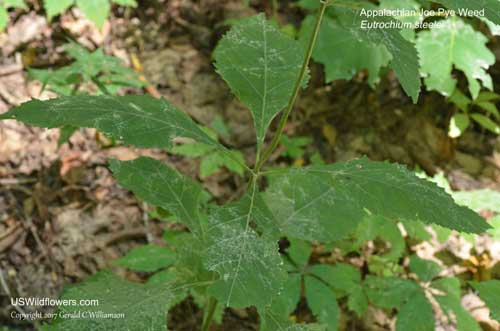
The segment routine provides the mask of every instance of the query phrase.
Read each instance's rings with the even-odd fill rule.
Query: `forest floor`
[[[3,286],[0,292],[16,296],[57,297],[65,284],[77,282],[103,268],[111,268],[124,277],[140,280],[140,276],[112,266],[111,262],[142,242],[160,242],[166,224],[153,218],[145,206],[116,184],[106,166],[106,158],[132,159],[140,155],[148,155],[165,161],[189,176],[197,177],[199,163],[161,150],[141,150],[118,145],[109,145],[105,138],[90,129],[81,130],[58,149],[58,131],[28,127],[15,121],[2,121],[0,125],[0,269]],[[68,60],[61,51],[68,35],[89,48],[103,47],[106,52],[121,58],[131,66],[134,58],[136,69],[142,67],[144,75],[157,92],[191,115],[200,123],[209,124],[220,115],[232,133],[225,143],[244,152],[248,161],[254,157],[254,141],[250,114],[231,94],[224,82],[217,76],[211,63],[211,53],[217,41],[227,28],[224,21],[271,8],[244,6],[241,1],[221,0],[173,0],[164,2],[152,1],[148,7],[115,11],[102,30],[98,30],[75,9],[51,23],[35,10],[18,18],[0,37],[0,48],[4,55],[0,60],[0,114],[31,98],[50,97],[49,93],[41,92],[41,85],[27,78],[25,67],[43,68],[63,66]],[[457,140],[448,139],[446,124],[453,107],[437,94],[424,92],[417,106],[412,104],[391,74],[386,75],[376,89],[370,89],[361,73],[351,82],[340,81],[325,87],[320,65],[313,65],[311,84],[301,96],[286,131],[289,136],[310,136],[314,143],[307,146],[305,156],[295,160],[283,157],[278,150],[272,157],[274,164],[308,163],[309,157],[318,151],[326,162],[348,160],[364,154],[374,160],[388,160],[424,170],[430,176],[443,171],[453,190],[470,190],[488,188],[500,191],[500,138],[479,130],[470,130]],[[500,278],[500,248],[498,243],[484,243],[477,256],[488,256],[480,262],[463,248],[468,244],[458,237],[445,247],[423,247],[432,251],[444,249],[455,262],[453,268],[468,268],[476,273],[488,269],[493,278]],[[237,189],[244,179],[223,169],[203,181],[203,186],[221,202],[241,194]],[[171,313],[170,319],[176,330],[195,330],[203,315],[193,302],[185,301]],[[257,317],[253,310],[231,310],[226,313],[220,330],[257,330]],[[366,330],[390,330],[391,323],[374,313],[359,324],[367,326]],[[300,19],[301,11],[286,3],[278,15],[281,21],[296,24]],[[12,325],[8,296],[2,296],[0,303],[0,324]],[[479,308],[474,315],[486,329],[499,329]],[[500,68],[497,64],[491,71],[495,81],[500,81]],[[478,304],[471,293],[471,310]],[[500,44],[496,43],[493,50],[500,56]],[[30,325],[20,324],[16,326],[31,329]]]

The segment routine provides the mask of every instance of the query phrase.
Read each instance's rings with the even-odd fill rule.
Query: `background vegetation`
[[[174,264],[188,239],[176,212],[168,206],[155,207],[140,193],[142,200],[134,198],[125,188],[130,188],[111,165],[122,186],[112,178],[106,160],[110,157],[124,161],[143,156],[153,157],[202,183],[201,204],[235,201],[243,195],[248,174],[242,164],[256,159],[255,145],[264,144],[266,128],[260,127],[255,141],[252,116],[213,69],[214,51],[225,32],[261,11],[285,34],[304,45],[312,30],[319,1],[182,1],[24,1],[0,0],[0,47],[0,114],[30,99],[65,96],[146,94],[164,97],[195,119],[208,139],[202,143],[179,138],[165,148],[141,150],[125,146],[121,138],[70,125],[48,131],[10,120],[0,122],[0,257],[2,293],[0,317],[7,330],[41,329],[40,321],[28,322],[12,320],[9,296],[59,297],[65,285],[79,282],[107,268],[123,278],[100,273],[101,281],[114,284],[138,298],[147,294],[143,288],[132,288],[124,279],[152,286],[168,283],[176,277],[190,277]],[[420,176],[431,179],[450,193],[457,203],[474,209],[493,227],[481,235],[470,235],[409,221],[389,220],[374,216],[363,221],[341,238],[316,241],[311,238],[281,238],[280,252],[289,276],[284,293],[276,298],[267,314],[252,308],[215,308],[213,330],[255,330],[276,329],[266,316],[299,323],[323,323],[330,330],[409,330],[416,325],[423,330],[498,330],[498,287],[482,287],[499,278],[500,148],[498,117],[498,28],[493,14],[483,20],[453,17],[444,19],[444,29],[395,32],[391,37],[360,34],[346,9],[328,8],[313,53],[308,87],[300,97],[275,151],[270,155],[271,169],[346,161],[362,156],[405,164]],[[188,289],[169,301],[168,325],[171,330],[197,330],[211,304],[201,292]],[[382,8],[434,8],[442,2],[385,0],[364,5]],[[66,297],[78,296],[79,291],[103,292],[107,287],[90,289],[82,286],[65,292]],[[298,173],[292,183],[304,181],[320,186],[324,179],[301,178]],[[139,314],[126,322],[138,330],[144,325]],[[228,148],[224,153],[210,144],[213,140]],[[125,307],[129,304],[118,296],[112,304]],[[285,205],[270,206],[275,214],[287,209]],[[269,186],[280,179],[268,176]],[[284,186],[269,193],[279,195]],[[161,300],[150,305],[165,305]]]

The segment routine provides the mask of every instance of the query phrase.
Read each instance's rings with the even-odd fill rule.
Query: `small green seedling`
[[[105,55],[102,49],[91,52],[77,43],[71,42],[65,47],[66,52],[74,61],[70,64],[59,69],[54,70],[36,69],[29,69],[28,71],[31,78],[42,82],[42,90],[47,89],[61,96],[96,94],[115,94],[121,89],[125,87],[132,87],[139,88],[145,86],[145,82],[141,80],[139,74],[133,70],[125,67],[121,60],[113,56]],[[58,143],[61,145],[69,140],[78,127],[74,126],[62,126]]]
[[[452,138],[456,138],[462,135],[465,130],[471,125],[471,119],[482,127],[496,134],[500,134],[500,114],[495,103],[500,99],[500,95],[492,92],[481,92],[475,100],[472,100],[457,89],[449,99],[454,104],[458,107],[458,112],[453,115],[450,121],[448,135]]]
[[[103,49],[98,49],[92,52],[77,43],[71,42],[65,46],[66,53],[74,60],[71,64],[55,70],[37,69],[29,69],[29,74],[31,78],[39,81],[43,84],[43,88],[46,88],[61,96],[66,96],[84,94],[116,94],[122,87],[133,87],[140,88],[146,84],[140,79],[140,75],[132,69],[126,67],[120,59],[116,57],[104,54]]]
[[[221,151],[216,147],[194,141],[190,142],[184,143],[171,148],[173,153],[193,158],[201,158],[199,174],[201,178],[205,178],[211,176],[223,167],[243,177],[245,170],[244,166],[242,166],[245,162],[243,154],[237,150],[231,150]],[[213,130],[207,127],[203,127],[202,130],[214,140],[218,142],[218,135],[226,139],[229,138],[230,133],[228,129],[218,116],[213,122],[211,126]]]
[[[282,156],[291,158],[293,160],[300,158],[305,155],[305,148],[312,143],[312,139],[308,137],[289,137],[286,135],[282,135],[280,142],[284,149],[282,152]]]

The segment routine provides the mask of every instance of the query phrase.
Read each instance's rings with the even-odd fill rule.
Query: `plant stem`
[[[302,83],[306,74],[307,70],[314,47],[325,11],[328,4],[328,0],[320,0],[321,6],[317,16],[314,28],[308,44],[304,60],[298,77],[294,87],[292,95],[278,125],[278,129],[269,146],[265,149],[260,157],[258,157],[258,161],[255,167],[255,172],[257,175],[264,164],[278,145],[285,125],[297,99]]]
[[[265,162],[276,148],[278,146],[282,132],[295,103],[303,81],[306,74],[309,63],[319,30],[323,16],[329,0],[318,0],[322,3],[316,20],[315,26],[307,47],[304,60],[298,77],[294,87],[292,95],[282,116],[279,123],[277,132],[268,148],[261,153],[257,154],[255,170],[250,170],[252,176],[248,184],[247,190],[258,184],[257,180],[260,170]],[[212,321],[218,302],[214,297],[210,296],[205,309],[204,318],[201,331],[208,331]],[[273,1],[273,9],[277,10],[277,1]]]
[[[205,310],[205,314],[202,326],[201,331],[208,331],[212,321],[218,302],[215,298],[211,296],[208,301],[207,306]]]
[[[103,94],[107,95],[111,95],[111,94],[108,90],[105,85],[100,82],[97,78],[98,77],[92,77],[91,79],[94,84],[96,84],[96,85]]]

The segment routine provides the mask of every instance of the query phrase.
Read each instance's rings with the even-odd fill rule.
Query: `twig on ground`
[[[37,179],[35,178],[3,178],[5,179],[0,179],[0,185],[10,185],[8,186],[15,185],[19,185],[33,183],[37,181]]]
[[[10,247],[18,240],[19,236],[23,233],[23,229],[19,227],[15,226],[9,229],[4,233],[0,235],[0,253],[6,250]]]
[[[98,246],[105,247],[121,240],[126,239],[132,237],[147,237],[148,230],[144,227],[140,227],[140,228],[129,229],[121,231],[117,233],[110,234],[105,237]]]

